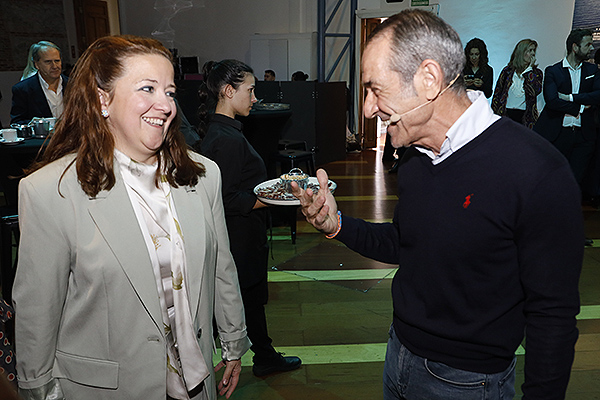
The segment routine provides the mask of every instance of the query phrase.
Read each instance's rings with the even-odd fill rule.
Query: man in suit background
[[[597,65],[583,61],[590,58],[593,47],[592,32],[586,29],[576,29],[571,32],[566,40],[567,55],[563,60],[546,68],[543,86],[544,97],[546,104],[535,126],[534,130],[547,139],[567,158],[577,181],[581,187],[583,177],[593,154],[597,135],[594,120],[594,109],[600,102],[600,78]]]
[[[43,41],[33,45],[30,53],[32,62],[37,70],[36,74],[25,79],[13,86],[12,91],[11,123],[28,123],[33,117],[53,117],[57,118],[62,114],[63,106],[63,94],[68,78],[62,74],[62,61],[59,47],[50,42]]]

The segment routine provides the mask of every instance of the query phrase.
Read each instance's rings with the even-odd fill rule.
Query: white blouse
[[[115,155],[141,230],[145,240],[153,267],[163,316],[164,332],[169,344],[167,348],[167,394],[175,399],[189,399],[187,392],[202,382],[209,373],[194,333],[193,323],[187,290],[186,261],[183,237],[172,200],[171,188],[166,179],[161,179],[157,187],[155,180],[157,164],[149,165],[137,162],[121,152],[115,149]]]
[[[514,109],[525,110],[526,108],[524,86],[523,88],[524,82],[523,74],[532,70],[531,66],[528,66],[520,76],[517,72],[513,72],[512,83],[509,88],[508,93],[506,108],[510,109]]]

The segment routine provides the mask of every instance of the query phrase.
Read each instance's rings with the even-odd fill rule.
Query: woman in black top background
[[[257,101],[254,94],[255,79],[252,68],[237,60],[224,60],[213,64],[200,89],[201,104],[199,114],[201,122],[199,127],[200,135],[205,135],[199,147],[202,153],[216,162],[221,170],[223,199],[231,252],[236,264],[245,312],[248,336],[252,343],[254,375],[261,376],[276,372],[289,371],[300,367],[302,361],[297,357],[284,357],[273,348],[268,333],[264,306],[268,299],[267,269],[268,265],[267,214],[266,204],[259,201],[253,191],[256,185],[267,180],[267,171],[262,159],[242,133],[242,123],[234,118],[238,115],[248,116],[253,104]]]

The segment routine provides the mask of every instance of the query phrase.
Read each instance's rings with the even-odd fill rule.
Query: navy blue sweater
[[[526,357],[524,399],[562,399],[567,386],[578,334],[575,317],[579,310],[578,283],[583,254],[583,226],[579,190],[566,160],[545,140],[532,131],[503,118],[440,164],[433,165],[430,158],[414,149],[408,149],[398,172],[398,202],[392,223],[375,224],[344,216],[338,239],[355,251],[383,262],[400,264],[392,285],[394,312],[393,326],[401,342],[415,354],[461,369],[484,373],[501,372],[508,367],[526,331]]]

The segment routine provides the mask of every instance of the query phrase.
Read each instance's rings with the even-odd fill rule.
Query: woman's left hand
[[[226,366],[223,376],[221,380],[218,385],[218,391],[220,396],[225,395],[228,400],[235,389],[238,383],[241,370],[241,360],[234,360],[230,361],[220,361],[214,369],[216,373],[218,371],[224,366]]]
[[[479,78],[474,78],[473,81],[473,85],[479,88],[480,87],[483,85],[483,80]]]

